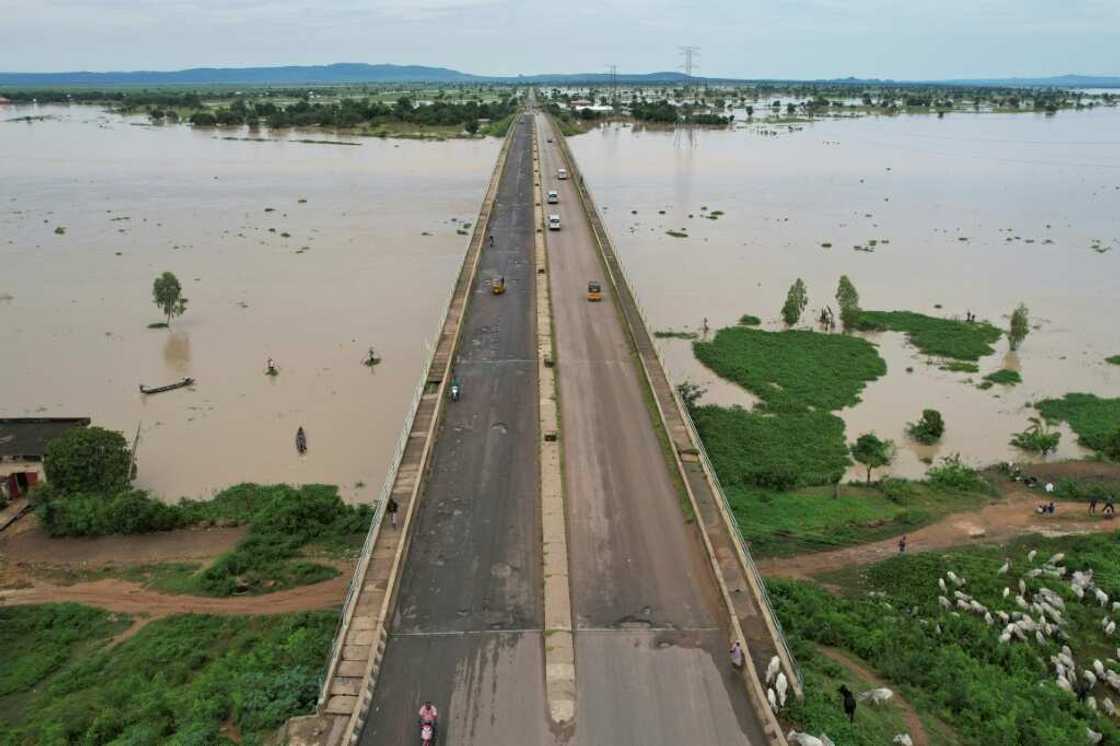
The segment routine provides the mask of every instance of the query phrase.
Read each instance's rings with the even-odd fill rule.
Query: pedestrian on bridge
[[[391,527],[396,530],[397,526],[397,517],[399,505],[391,495],[388,498],[386,506],[386,511],[389,515]]]
[[[737,671],[742,669],[744,662],[743,650],[738,640],[735,640],[730,649],[730,655],[733,668]]]

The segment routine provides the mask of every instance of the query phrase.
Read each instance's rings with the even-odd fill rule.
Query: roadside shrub
[[[34,494],[41,523],[51,537],[100,536],[114,534],[133,534],[169,530],[185,526],[189,521],[188,516],[175,506],[164,504],[140,490],[126,490],[107,495],[87,494],[61,494],[48,483]]]
[[[941,464],[927,470],[926,479],[931,486],[944,491],[972,492],[991,493],[992,487],[979,472],[961,461],[959,453],[952,456],[944,457]]]

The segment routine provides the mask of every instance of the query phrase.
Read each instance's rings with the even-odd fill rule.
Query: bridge
[[[415,740],[417,707],[430,699],[441,711],[442,744],[785,744],[767,703],[762,673],[774,655],[799,695],[798,673],[698,436],[665,373],[641,310],[564,138],[531,102],[506,137],[465,260],[382,498],[393,494],[404,518],[396,530],[384,523],[380,505],[347,600],[317,715],[288,724],[292,743],[394,745]],[[741,672],[729,666],[728,647],[736,639],[749,654]],[[561,230],[544,230],[545,212],[561,215]],[[452,377],[462,383],[462,397],[450,402],[447,388]],[[601,302],[588,300],[589,280],[602,286]],[[545,192],[557,191],[559,204],[543,204]],[[504,293],[492,292],[494,278],[504,278]]]

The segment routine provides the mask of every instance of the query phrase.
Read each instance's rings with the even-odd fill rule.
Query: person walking
[[[906,534],[900,537],[898,542],[899,554],[904,554],[906,550],[907,540]]]
[[[397,526],[397,517],[399,506],[395,499],[390,495],[387,501],[386,507],[386,511],[389,515],[391,527],[396,530]]]
[[[734,669],[738,671],[742,669],[744,664],[744,658],[743,651],[739,642],[736,639],[731,646],[730,653],[731,662]]]
[[[1088,512],[1092,514],[1096,513],[1098,502],[1098,497],[1094,495],[1090,497],[1089,503],[1089,507]]]

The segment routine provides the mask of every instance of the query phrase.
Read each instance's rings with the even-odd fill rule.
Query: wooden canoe
[[[192,385],[195,381],[192,377],[187,377],[178,382],[162,386],[154,387],[145,387],[142,383],[139,387],[140,392],[144,394],[153,394],[160,393]]]

